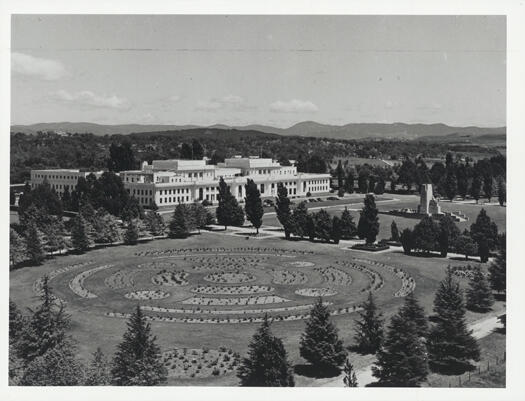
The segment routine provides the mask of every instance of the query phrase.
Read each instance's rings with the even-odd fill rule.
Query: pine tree
[[[483,238],[487,241],[487,245],[490,251],[496,247],[498,240],[498,230],[497,226],[490,218],[487,214],[485,209],[483,207],[479,213],[477,217],[475,222],[471,225],[470,229],[471,237],[478,245]]]
[[[374,175],[370,175],[368,185],[368,193],[373,193],[376,185],[377,179],[378,178]]]
[[[356,374],[354,369],[353,366],[348,359],[347,359],[343,368],[344,375],[343,380],[345,387],[358,387],[358,384]]]
[[[457,180],[455,175],[453,171],[449,170],[446,175],[445,178],[445,193],[448,199],[451,201],[453,200],[457,193]]]
[[[294,208],[292,216],[292,233],[297,236],[303,238],[309,234],[308,227],[309,215],[306,202],[302,201]]]
[[[139,230],[137,224],[131,219],[130,219],[127,224],[126,230],[124,234],[124,244],[129,245],[136,245],[138,242],[139,234]]]
[[[413,292],[411,292],[405,297],[403,306],[399,309],[399,314],[402,318],[412,322],[415,324],[418,337],[425,339],[428,335],[429,330],[428,319],[426,315],[422,306],[418,302]]]
[[[32,262],[37,265],[41,264],[45,258],[45,253],[43,248],[42,239],[42,235],[35,224],[31,224],[28,228],[26,234],[26,238],[25,240],[28,259]]]
[[[479,267],[474,270],[474,271],[469,283],[469,288],[466,292],[466,307],[470,310],[483,313],[489,311],[494,302],[489,285],[484,275]]]
[[[101,386],[110,385],[111,381],[110,366],[109,362],[99,347],[93,355],[93,358],[91,362],[86,371],[84,385],[93,386]]]
[[[190,207],[190,212],[193,217],[194,222],[195,226],[198,230],[199,234],[201,229],[205,228],[208,224],[209,220],[208,219],[209,214],[206,208],[200,203],[193,203]]]
[[[440,221],[439,225],[437,241],[438,243],[440,252],[442,257],[446,257],[450,248],[454,248],[454,246],[460,234],[459,230],[455,223],[450,216],[443,216]]]
[[[72,243],[73,248],[78,252],[82,253],[89,249],[90,244],[90,240],[87,234],[87,228],[88,224],[85,220],[81,215],[78,215],[72,219],[71,235]]]
[[[409,228],[405,228],[402,232],[400,236],[400,240],[405,254],[409,256],[411,252],[414,247],[414,243],[413,234],[412,232]]]
[[[421,219],[419,223],[415,225],[413,230],[414,246],[415,248],[427,253],[437,248],[439,229],[438,225],[434,221],[431,216],[426,216]]]
[[[27,324],[25,317],[23,316],[18,308],[15,303],[10,300],[9,303],[9,343],[13,344],[17,342],[19,338],[23,333]]]
[[[341,222],[341,239],[350,239],[354,237],[357,233],[357,229],[355,223],[351,214],[349,210],[348,210],[346,206],[341,215],[340,224]]]
[[[280,223],[283,227],[285,233],[285,237],[288,241],[293,230],[293,220],[290,205],[290,200],[288,197],[288,192],[286,188],[282,183],[278,183],[277,188],[277,197],[275,201],[275,209],[277,217]]]
[[[95,220],[93,225],[94,237],[94,243],[111,243],[116,242],[121,240],[121,236],[119,226],[115,217],[105,211],[105,209],[100,208],[96,213]]]
[[[9,249],[10,265],[14,266],[26,260],[28,256],[27,255],[27,248],[25,240],[12,228],[10,228],[10,238]]]
[[[448,267],[446,277],[440,284],[434,300],[435,323],[430,331],[427,343],[431,371],[447,374],[459,374],[473,367],[471,361],[479,361],[480,351],[477,342],[468,329],[465,320],[465,309],[462,292],[457,282],[453,280],[452,271]]]
[[[171,238],[186,238],[190,235],[189,228],[190,224],[189,219],[189,210],[185,204],[179,203],[176,207],[173,214],[172,218],[169,224],[169,231],[168,236]]]
[[[391,240],[394,241],[398,242],[400,241],[400,237],[397,225],[394,219],[391,224]]]
[[[506,234],[502,234],[499,243],[499,251],[496,257],[494,262],[489,266],[489,279],[491,288],[499,293],[506,293]]]
[[[393,316],[390,322],[385,340],[382,347],[378,350],[376,366],[372,367],[373,375],[379,379],[377,386],[398,387],[417,387],[426,380],[428,373],[428,363],[425,346],[419,335],[416,324],[403,314],[398,314]]]
[[[262,224],[262,218],[264,214],[264,211],[260,195],[260,192],[257,188],[257,186],[253,180],[247,178],[247,182],[245,185],[245,191],[246,195],[245,200],[245,213],[247,218],[252,224],[255,229],[256,227],[256,234],[259,234],[259,229]]]
[[[28,364],[20,380],[20,385],[27,386],[70,386],[81,385],[83,381],[83,369],[82,365],[76,358],[77,351],[75,346],[69,341],[65,341],[48,350],[43,354],[35,358]]]
[[[30,317],[17,345],[17,354],[26,364],[66,341],[70,341],[67,331],[70,325],[70,318],[66,314],[63,304],[55,298],[49,285],[47,276],[45,276],[42,286],[41,300],[41,304]]]
[[[490,202],[493,194],[493,178],[491,174],[485,174],[483,178],[483,190],[484,192],[486,197],[488,198],[488,202]]]
[[[316,222],[313,214],[307,214],[306,219],[306,232],[308,236],[310,241],[314,241],[316,234]]]
[[[477,253],[477,248],[476,244],[468,234],[461,234],[456,241],[455,248],[456,252],[460,253],[465,255],[465,260],[468,260],[468,257]]]
[[[355,179],[354,172],[351,170],[349,170],[346,177],[345,182],[345,191],[350,194],[354,192],[354,183]]]
[[[360,218],[358,224],[358,234],[360,238],[366,239],[366,243],[370,244],[374,243],[379,232],[379,227],[378,210],[375,203],[375,199],[373,195],[365,195],[364,206],[360,214]]]
[[[481,178],[479,174],[475,174],[473,178],[473,179],[470,191],[471,196],[476,200],[477,204],[480,197],[481,188],[482,184]]]
[[[344,187],[344,171],[343,169],[341,160],[339,160],[336,168],[335,173],[337,179],[338,189],[343,189]]]
[[[330,238],[336,244],[338,244],[341,238],[341,232],[342,234],[341,225],[341,221],[339,217],[335,216],[333,216],[332,221],[332,225],[331,229]]]
[[[385,182],[383,178],[384,177],[379,176],[378,179],[377,183],[375,184],[374,191],[373,189],[374,194],[379,195],[383,194],[385,190]]]
[[[111,372],[112,378],[111,382],[113,385],[126,386],[134,385],[151,386],[166,383],[167,372],[161,361],[160,349],[156,343],[156,338],[151,333],[151,328],[138,305],[127,323],[128,328],[123,337],[123,341],[118,346],[113,360]]]
[[[329,215],[325,209],[321,209],[316,213],[312,216],[315,224],[315,237],[316,237],[326,242],[329,242],[331,237],[332,223]]]
[[[229,225],[240,226],[244,223],[244,212],[241,206],[239,206],[235,197],[231,194],[230,189],[222,177],[221,177],[219,182],[218,205],[216,209],[217,224],[224,225],[225,231]]]
[[[301,335],[300,348],[300,355],[311,364],[315,370],[321,374],[336,371],[338,371],[340,366],[345,362],[347,356],[347,352],[338,336],[336,328],[331,321],[329,310],[323,303],[321,297],[314,305],[306,322],[306,327],[305,332]]]
[[[289,387],[294,386],[294,380],[292,367],[287,359],[287,353],[284,347],[282,340],[274,336],[270,329],[270,323],[266,314],[265,316],[262,325],[255,333],[248,347],[248,355],[241,363],[237,375],[241,381],[241,386]]]
[[[363,311],[359,312],[360,320],[356,320],[356,333],[354,338],[356,342],[355,349],[364,354],[375,354],[381,347],[383,340],[383,328],[382,315],[378,310],[373,297],[372,292],[369,292],[368,298],[362,305]]]

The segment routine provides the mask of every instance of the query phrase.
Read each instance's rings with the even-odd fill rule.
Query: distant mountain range
[[[232,129],[255,131],[289,136],[322,137],[337,139],[362,139],[366,138],[411,140],[415,139],[428,140],[438,140],[446,135],[448,140],[463,140],[473,137],[490,135],[501,138],[506,135],[506,127],[487,128],[471,126],[467,127],[454,127],[443,124],[367,123],[352,123],[344,125],[336,125],[322,124],[311,121],[304,121],[287,128],[279,128],[263,125],[231,126],[218,124],[207,127],[195,125],[149,125],[133,124],[109,125],[81,122],[70,122],[40,123],[28,125],[11,125],[11,132],[22,132],[28,134],[35,134],[41,131],[51,131],[59,133],[91,133],[95,135],[127,135],[133,133],[176,131],[197,128]]]

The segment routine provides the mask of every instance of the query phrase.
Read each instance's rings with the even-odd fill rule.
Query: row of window
[[[34,174],[34,177],[42,179],[47,178],[48,180],[51,179],[72,180],[75,180],[79,177],[75,176],[63,175],[58,175],[38,174]]]
[[[169,195],[173,194],[190,193],[190,189],[188,188],[179,188],[175,189],[171,189],[161,190],[159,191],[159,195]]]
[[[163,197],[159,198],[159,202],[160,204],[177,203],[184,202],[188,202],[190,201],[190,197],[188,196],[178,196],[176,197]]]

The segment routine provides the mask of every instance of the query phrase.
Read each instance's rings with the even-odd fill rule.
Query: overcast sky
[[[505,126],[506,48],[505,17],[462,17],[318,16],[18,16],[12,17],[12,124],[61,121],[82,121],[104,123],[232,124],[237,125],[256,123],[285,127],[306,120],[335,124],[358,122],[438,122],[454,125]]]

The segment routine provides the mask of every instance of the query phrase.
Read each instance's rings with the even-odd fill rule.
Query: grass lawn
[[[235,236],[204,232],[184,240],[163,239],[132,246],[121,246],[93,250],[83,255],[70,255],[48,260],[41,266],[26,267],[10,272],[10,297],[22,310],[38,305],[39,299],[32,287],[37,279],[62,267],[88,261],[92,263],[77,270],[73,269],[57,276],[50,281],[55,294],[67,302],[67,311],[71,316],[72,324],[71,331],[79,346],[79,357],[87,361],[99,346],[105,354],[112,355],[126,328],[126,319],[105,316],[106,311],[130,313],[137,304],[175,308],[224,309],[242,311],[248,308],[270,308],[309,304],[316,299],[296,294],[296,289],[325,287],[335,289],[338,293],[323,300],[332,302],[335,306],[360,304],[366,297],[365,289],[371,281],[367,273],[337,265],[335,261],[350,261],[355,258],[381,262],[402,269],[416,281],[415,293],[427,312],[431,312],[435,290],[444,276],[447,264],[462,265],[462,261],[444,260],[438,257],[423,258],[405,255],[401,252],[374,254],[342,249],[332,245],[302,241],[286,241],[280,238],[246,239]],[[221,346],[230,348],[244,356],[258,323],[220,324],[151,321],[152,328],[162,350],[185,347],[192,348],[208,347],[214,350]],[[290,301],[283,303],[225,307],[181,304],[183,300],[195,296],[207,296],[190,291],[196,286],[217,285],[206,280],[207,269],[228,269],[228,267],[254,275],[255,280],[241,285],[263,285],[272,287],[274,294]],[[401,286],[401,279],[381,267],[366,265],[382,277],[384,285],[374,293],[386,320],[395,312],[404,300],[393,295]],[[283,340],[293,364],[305,363],[299,355],[300,336],[305,326],[304,320],[273,322],[273,333]],[[189,284],[178,286],[156,286],[151,280],[162,268],[146,268],[153,262],[173,262],[173,269],[187,271]],[[208,255],[199,260],[196,255],[211,247],[229,249],[244,247],[258,248],[250,254],[256,254],[258,260],[229,258],[222,253],[218,257]],[[346,346],[353,342],[356,313],[348,313],[332,317]],[[234,373],[205,379],[170,380],[171,385],[237,385]],[[84,279],[83,286],[98,297],[82,299],[72,291],[69,284],[80,272],[106,265],[114,265],[99,270]],[[309,278],[306,284],[279,284],[274,281],[272,269],[302,272]],[[165,299],[137,301],[125,298],[124,294],[137,290],[162,290],[171,294]],[[352,279],[350,283],[328,282],[317,268],[335,266],[348,273]],[[161,254],[148,256],[139,253],[145,251],[161,251],[193,247],[191,257],[166,257]],[[352,360],[357,369],[370,363],[370,357],[356,357]],[[297,375],[297,385],[316,385],[317,380]],[[466,320],[473,321],[479,319],[481,315],[469,313]],[[290,264],[289,261],[308,261],[315,265]],[[116,278],[122,278],[122,286],[107,284],[121,282]],[[501,302],[494,309],[502,308]],[[225,286],[237,285],[225,282]]]

